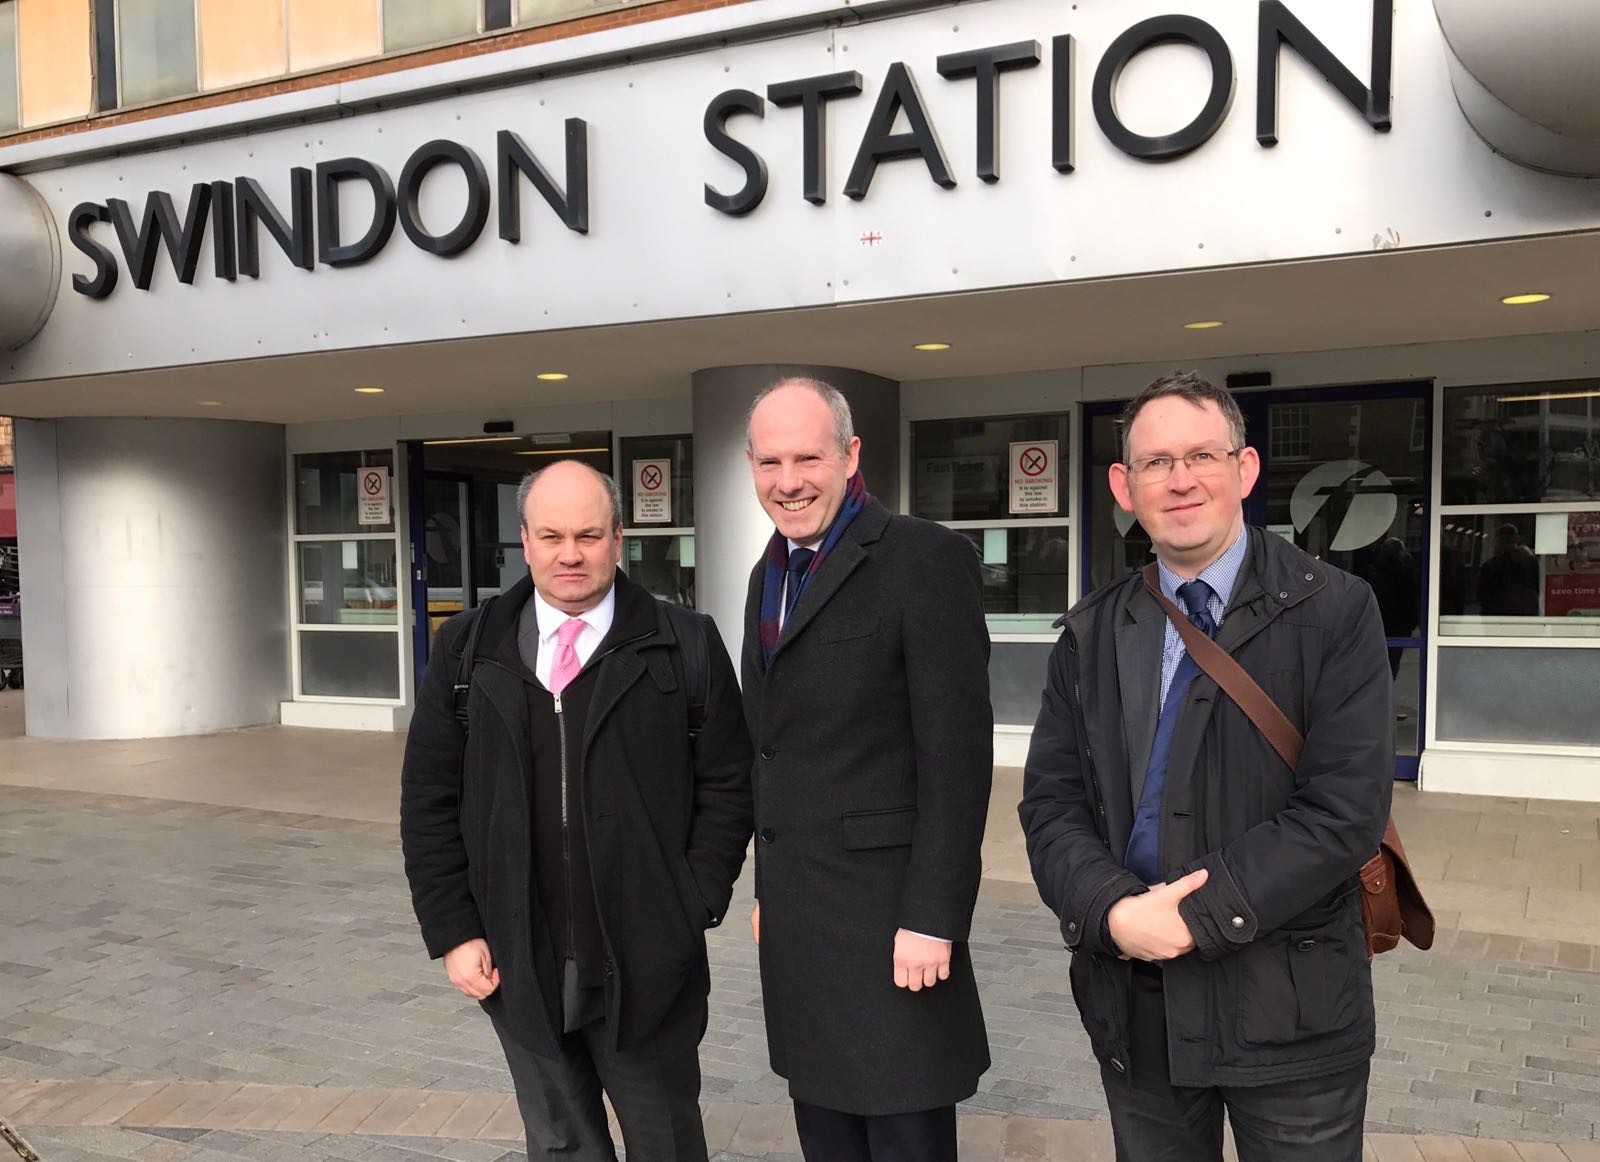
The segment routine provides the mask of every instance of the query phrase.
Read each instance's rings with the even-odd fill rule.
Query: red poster
[[[1544,614],[1549,617],[1575,615],[1589,615],[1600,617],[1600,572],[1548,574],[1545,579],[1545,595]]]
[[[0,539],[13,539],[17,537],[16,507],[14,477],[11,473],[0,473]]]

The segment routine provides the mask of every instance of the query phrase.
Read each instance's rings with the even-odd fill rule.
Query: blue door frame
[[[1238,393],[1236,397],[1262,463],[1262,479],[1266,479],[1271,441],[1266,437],[1271,406],[1287,403],[1369,402],[1408,399],[1422,402],[1424,442],[1422,453],[1425,477],[1431,481],[1433,458],[1433,388],[1430,381],[1408,381],[1302,389],[1275,389]],[[1424,508],[1418,558],[1419,594],[1418,637],[1386,638],[1389,648],[1418,651],[1419,679],[1417,756],[1395,756],[1395,779],[1414,782],[1418,777],[1429,693],[1426,627],[1429,623],[1428,592],[1431,555],[1431,487],[1424,492]],[[1083,404],[1078,443],[1082,505],[1082,531],[1080,541],[1080,577],[1086,580],[1092,575],[1094,513],[1089,503],[1094,473],[1105,468],[1091,463],[1093,422],[1097,417],[1120,414],[1126,401],[1096,401]],[[1258,487],[1244,503],[1246,523],[1264,527],[1267,513],[1267,489]]]

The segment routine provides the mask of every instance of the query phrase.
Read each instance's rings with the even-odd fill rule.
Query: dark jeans
[[[1193,1088],[1172,1086],[1169,1075],[1164,997],[1159,968],[1135,964],[1130,1019],[1130,1079],[1102,1067],[1119,1162],[1222,1162],[1224,1110],[1232,1127],[1240,1162],[1361,1162],[1363,1134],[1369,1063],[1319,1078],[1250,1087]]]
[[[703,1000],[682,1006],[649,1045],[609,1054],[607,1028],[602,1018],[562,1037],[560,1058],[545,1058],[526,1050],[495,1022],[506,1056],[524,1125],[529,1159],[559,1157],[574,1162],[617,1162],[601,1094],[610,1098],[620,1126],[628,1162],[707,1162],[708,1155],[698,1101],[701,1078],[697,1047],[706,1026],[707,1005]]]
[[[957,1162],[956,1116],[954,1106],[906,1114],[873,1116],[848,1114],[798,1101],[794,1103],[798,1135],[806,1162]]]

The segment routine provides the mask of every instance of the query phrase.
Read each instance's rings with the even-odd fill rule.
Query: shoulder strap
[[[709,700],[710,675],[709,654],[704,622],[701,616],[688,608],[663,601],[663,606],[674,629],[680,648],[688,700],[688,725],[691,738],[698,735],[704,723],[707,704]]]
[[[1200,669],[1207,673],[1245,713],[1292,770],[1297,769],[1304,744],[1302,735],[1272,699],[1226,651],[1193,624],[1183,612],[1161,592],[1157,566],[1153,562],[1142,570],[1145,586],[1158,601],[1177,630],[1189,655]]]
[[[453,684],[454,716],[464,734],[468,728],[468,695],[470,688],[472,671],[483,626],[489,611],[496,598],[492,595],[480,605],[472,618]]]

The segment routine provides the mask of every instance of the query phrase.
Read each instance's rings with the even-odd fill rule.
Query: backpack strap
[[[468,697],[478,645],[484,623],[496,597],[492,595],[479,606],[471,620],[465,645],[459,660],[453,690],[454,716],[463,733],[468,731]]]
[[[697,738],[704,724],[710,689],[709,650],[703,616],[682,606],[662,601],[662,607],[679,643],[688,703],[688,726],[691,739]]]

